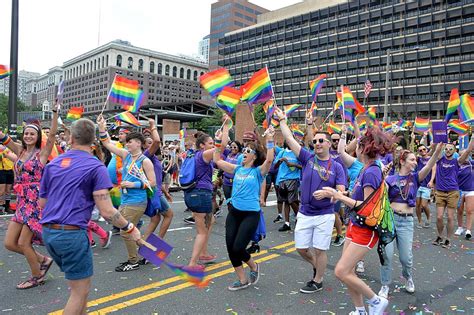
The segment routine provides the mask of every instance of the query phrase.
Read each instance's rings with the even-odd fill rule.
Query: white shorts
[[[308,216],[298,212],[297,221],[294,234],[295,238],[295,247],[300,249],[315,248],[321,250],[328,250],[330,246],[335,218],[335,214],[330,214],[314,216]]]
[[[469,197],[474,196],[474,191],[462,191],[462,196],[467,197]]]

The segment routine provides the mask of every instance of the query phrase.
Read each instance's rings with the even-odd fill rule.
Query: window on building
[[[160,63],[158,63],[157,69],[157,73],[161,75],[162,73],[162,64]]]
[[[177,68],[178,67],[174,66],[172,72],[173,77],[177,77]]]
[[[109,57],[110,56],[106,55],[106,67],[108,67],[109,63]]]
[[[138,68],[139,71],[143,71],[143,66],[144,62],[143,59],[139,59],[139,63]]]
[[[150,63],[149,70],[149,72],[152,73],[155,71],[155,64],[152,60]]]
[[[191,71],[189,68],[187,71],[187,77],[186,75],[187,80],[190,80],[191,78]]]
[[[131,57],[128,58],[128,63],[127,67],[128,69],[132,69],[133,67],[133,58]]]
[[[198,79],[198,73],[195,69],[193,77],[194,82],[195,81],[199,80]]]
[[[170,75],[170,67],[171,66],[167,65],[165,67],[165,75],[168,76]]]
[[[88,73],[89,71],[89,63],[87,63],[87,69],[86,67]]]
[[[184,68],[180,68],[180,76],[179,76],[182,80],[184,77]]]
[[[98,70],[97,69],[97,60],[94,60],[94,71]]]
[[[117,67],[121,67],[122,65],[122,56],[120,55],[117,56],[116,65]]]
[[[102,56],[101,61],[102,67],[100,68],[104,68],[105,67],[104,62],[104,56]]]

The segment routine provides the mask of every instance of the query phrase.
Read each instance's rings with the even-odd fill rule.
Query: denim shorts
[[[49,253],[55,262],[65,274],[65,278],[68,280],[79,280],[88,278],[93,275],[93,265],[92,252],[86,230],[62,230],[50,229],[43,226],[42,234],[45,245]]]
[[[212,213],[212,192],[211,190],[195,188],[195,189],[188,191],[184,192],[184,200],[186,205],[192,212],[201,213]]]
[[[430,200],[431,196],[431,189],[429,188],[420,186],[418,189],[417,194],[417,198],[421,198],[423,199]]]

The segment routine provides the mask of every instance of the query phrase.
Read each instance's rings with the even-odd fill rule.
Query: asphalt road
[[[262,251],[254,256],[261,265],[262,274],[258,284],[245,290],[234,292],[227,291],[227,287],[236,279],[226,253],[224,235],[225,216],[218,218],[210,240],[210,251],[218,256],[217,262],[205,268],[212,280],[208,288],[198,289],[183,281],[164,266],[157,268],[152,265],[143,266],[137,271],[118,273],[113,270],[119,263],[126,260],[125,246],[119,236],[115,236],[109,249],[94,248],[94,275],[87,310],[95,315],[113,312],[120,314],[312,314],[316,313],[347,314],[353,309],[347,290],[333,275],[334,267],[340,256],[342,247],[331,247],[328,253],[329,263],[325,277],[323,291],[309,295],[299,293],[299,289],[310,279],[312,272],[310,266],[299,257],[294,248],[292,232],[277,232],[280,225],[272,223],[276,213],[275,202],[270,202],[270,206],[264,208],[267,225],[267,238],[261,242]],[[412,294],[405,293],[400,276],[400,265],[397,260],[394,265],[394,281],[387,314],[474,314],[474,247],[472,242],[457,238],[453,242],[453,247],[448,250],[430,244],[435,236],[435,228],[426,229],[416,229],[413,248],[416,292]],[[0,314],[43,314],[61,311],[68,298],[68,287],[63,275],[55,264],[50,270],[45,285],[25,291],[16,290],[15,285],[30,275],[25,259],[21,256],[7,251],[2,247],[0,251]],[[182,219],[190,213],[185,211],[181,193],[174,193],[175,202],[172,206],[176,216],[165,239],[175,247],[168,258],[172,262],[186,264],[190,256],[195,232],[191,226],[184,223]],[[376,251],[372,250],[366,260],[366,273],[362,276],[377,293],[380,288],[379,264]],[[9,218],[3,217],[0,221],[0,237],[3,241]],[[275,200],[275,196],[270,196],[269,201]],[[40,251],[46,250],[39,246]]]

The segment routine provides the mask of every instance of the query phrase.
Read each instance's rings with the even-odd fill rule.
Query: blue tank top
[[[143,154],[134,161],[133,162],[131,154],[128,154],[124,161],[122,171],[122,181],[127,181],[135,183],[141,183],[143,182],[139,179],[140,175],[145,176],[143,168],[143,162],[146,158]],[[147,204],[147,194],[145,189],[139,188],[127,188],[125,193],[122,189],[121,201],[121,205]]]

